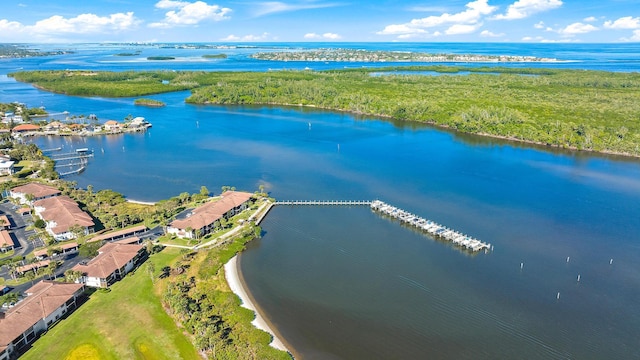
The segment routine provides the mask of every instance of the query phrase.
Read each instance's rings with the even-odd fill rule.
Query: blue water
[[[83,174],[68,178],[83,186],[93,184],[96,189],[111,188],[139,200],[157,200],[186,191],[197,192],[202,184],[215,191],[225,184],[252,191],[263,185],[277,199],[381,199],[494,244],[495,252],[472,256],[381,217],[364,208],[274,208],[263,224],[264,236],[241,255],[241,269],[254,298],[296,353],[306,359],[446,358],[467,359],[535,358],[552,359],[639,358],[640,318],[640,238],[640,161],[587,153],[556,151],[438,130],[421,124],[393,122],[341,113],[302,108],[185,105],[186,92],[151,96],[168,104],[163,108],[134,107],[131,99],[84,98],[50,94],[0,76],[0,102],[17,101],[75,114],[95,114],[101,119],[123,119],[126,115],[143,116],[154,124],[146,134],[83,138],[38,138],[42,147],[93,148],[97,154]],[[144,48],[141,56],[168,55],[186,59],[179,62],[151,62],[110,55],[128,50],[113,46],[83,45],[71,56],[0,61],[0,75],[13,69],[87,68],[105,70],[157,68],[223,70],[265,70],[269,68],[340,67],[363,64],[274,63],[251,60],[247,54],[265,49],[224,49],[230,58],[203,61],[196,56],[217,51]],[[637,71],[640,45],[401,44],[355,44],[351,47],[443,52],[530,55],[575,61],[544,66]],[[269,48],[299,48],[305,44],[270,44]]]

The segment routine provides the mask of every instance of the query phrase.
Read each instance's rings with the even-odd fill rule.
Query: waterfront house
[[[80,271],[83,275],[76,281],[92,287],[107,288],[116,281],[121,279],[144,260],[146,252],[143,246],[131,244],[111,243],[107,243],[98,250],[98,255],[85,264],[81,263],[73,267],[72,270]]]
[[[127,127],[131,129],[142,130],[143,130],[151,126],[151,124],[150,123],[146,121],[144,117],[137,117],[127,124]]]
[[[77,234],[73,231],[75,227],[79,226],[85,235],[93,233],[95,224],[91,216],[80,209],[77,203],[72,199],[67,196],[57,196],[39,200],[34,202],[34,212],[46,222],[46,229],[56,240],[61,241],[76,238]]]
[[[15,126],[11,131],[15,133],[21,133],[36,132],[41,130],[40,126],[32,124],[20,124],[22,125]]]
[[[14,243],[13,239],[10,234],[7,230],[0,230],[0,251],[3,252],[11,251],[14,247]]]
[[[31,204],[31,201],[36,201],[60,195],[61,191],[56,188],[38,183],[30,183],[28,184],[12,188],[10,192],[10,197],[15,199],[24,204]],[[26,198],[31,197],[31,200]]]
[[[206,235],[213,231],[215,228],[220,226],[220,220],[224,218],[226,220],[244,210],[250,205],[253,194],[245,192],[227,191],[218,199],[208,202],[192,211],[187,218],[174,220],[167,228],[167,232],[175,235],[181,238],[194,238]]]
[[[105,131],[113,132],[117,132],[121,130],[121,124],[116,121],[112,120],[110,120],[105,122],[104,126],[103,126]]]
[[[83,295],[84,285],[73,283],[63,283],[51,281],[41,281],[24,292],[28,295],[13,307],[0,314],[0,360],[15,359],[32,343],[44,332],[66,314],[72,311],[77,307],[79,298]]]
[[[65,128],[67,126],[66,125],[58,121],[54,121],[48,124],[43,127],[43,130],[50,132],[53,132],[61,130]]]
[[[0,175],[10,175],[14,173],[15,172],[14,167],[15,162],[11,160],[10,156],[8,155],[0,155]]]

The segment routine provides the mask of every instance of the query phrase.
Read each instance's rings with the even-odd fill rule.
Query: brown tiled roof
[[[72,243],[68,243],[60,245],[60,247],[62,250],[66,250],[78,247],[80,245],[76,242],[70,242]]]
[[[14,242],[9,233],[7,230],[0,230],[0,248],[8,246],[14,246]]]
[[[51,230],[56,234],[66,233],[73,225],[77,224],[84,227],[90,227],[95,225],[90,215],[80,209],[75,201],[67,196],[58,196],[35,201],[34,206],[46,208],[41,213],[42,218],[48,222],[53,221],[57,224]]]
[[[25,265],[17,267],[16,270],[17,271],[21,273],[23,273],[30,270],[37,269],[43,267],[47,267],[52,262],[49,260],[44,260],[40,261]]]
[[[0,318],[0,347],[6,347],[15,339],[40,320],[47,317],[67,301],[72,298],[74,293],[83,288],[83,284],[67,283],[62,283],[50,281],[41,281],[26,291],[30,295],[15,306],[6,311],[4,318]]]
[[[143,247],[140,245],[127,244],[107,243],[98,250],[99,255],[92,259],[86,265],[78,264],[71,269],[75,270],[79,270],[87,277],[106,278],[122,267],[137,256],[140,251]]]
[[[140,243],[140,238],[136,236],[132,236],[134,237],[129,237],[121,240],[115,241],[114,242],[114,243],[121,244],[136,244]]]
[[[34,251],[33,253],[35,257],[45,256],[48,255],[47,250],[47,248],[45,248],[43,249]]]
[[[120,230],[106,233],[96,236],[88,242],[93,242],[103,240],[111,240],[115,238],[126,236],[135,233],[145,231],[148,229],[145,225],[139,225],[137,226]]]
[[[31,194],[36,198],[40,198],[48,196],[57,195],[61,193],[60,190],[53,187],[37,183],[30,183],[24,185],[13,188],[11,191],[15,193]]]
[[[11,223],[7,216],[8,215],[0,215],[0,221],[1,225],[0,226],[7,227],[9,227]]]
[[[243,204],[251,198],[253,194],[245,192],[227,191],[221,195],[221,198],[215,201],[211,201],[193,210],[192,215],[185,219],[175,220],[169,225],[178,229],[185,229],[190,228],[194,230],[200,229],[212,224],[219,219],[226,213],[232,209]]]
[[[23,124],[16,126],[11,130],[15,132],[28,131],[35,131],[40,130],[40,127],[36,125],[30,124]]]
[[[31,210],[31,208],[27,207],[22,208],[18,209],[18,213],[21,214],[25,214],[30,212]]]

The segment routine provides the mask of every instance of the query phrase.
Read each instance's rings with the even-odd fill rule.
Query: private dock
[[[49,156],[55,163],[54,169],[58,172],[60,177],[81,173],[85,170],[88,164],[88,160],[94,156],[94,151],[87,148],[80,148],[74,152],[49,155]],[[59,170],[65,168],[65,171],[60,172]]]
[[[378,200],[370,202],[371,209],[398,220],[402,223],[412,226],[431,235],[450,242],[457,246],[469,251],[476,252],[483,250],[487,252],[493,249],[492,245],[466,235],[430,220],[423,218]]]
[[[269,208],[276,205],[293,206],[368,206],[374,211],[398,220],[402,223],[413,227],[439,239],[447,241],[464,250],[475,252],[483,251],[487,252],[493,250],[492,245],[466,235],[430,220],[423,218],[396,207],[390,205],[379,200],[284,200],[274,202]],[[263,216],[268,212],[268,209]]]
[[[363,205],[370,206],[372,202],[367,200],[286,200],[284,201],[278,201],[273,204],[276,205],[298,205],[321,206],[353,206],[355,205],[359,206]]]

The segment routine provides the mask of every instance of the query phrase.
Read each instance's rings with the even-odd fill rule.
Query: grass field
[[[67,318],[63,320],[35,343],[21,359],[99,359],[103,360],[114,359],[143,359],[147,360],[178,359],[196,359],[200,357],[189,339],[162,308],[160,301],[154,290],[147,269],[149,262],[153,262],[157,270],[170,263],[179,256],[179,250],[168,248],[151,256],[149,260],[126,279],[114,284],[109,292],[98,291],[91,295],[90,299]]]

